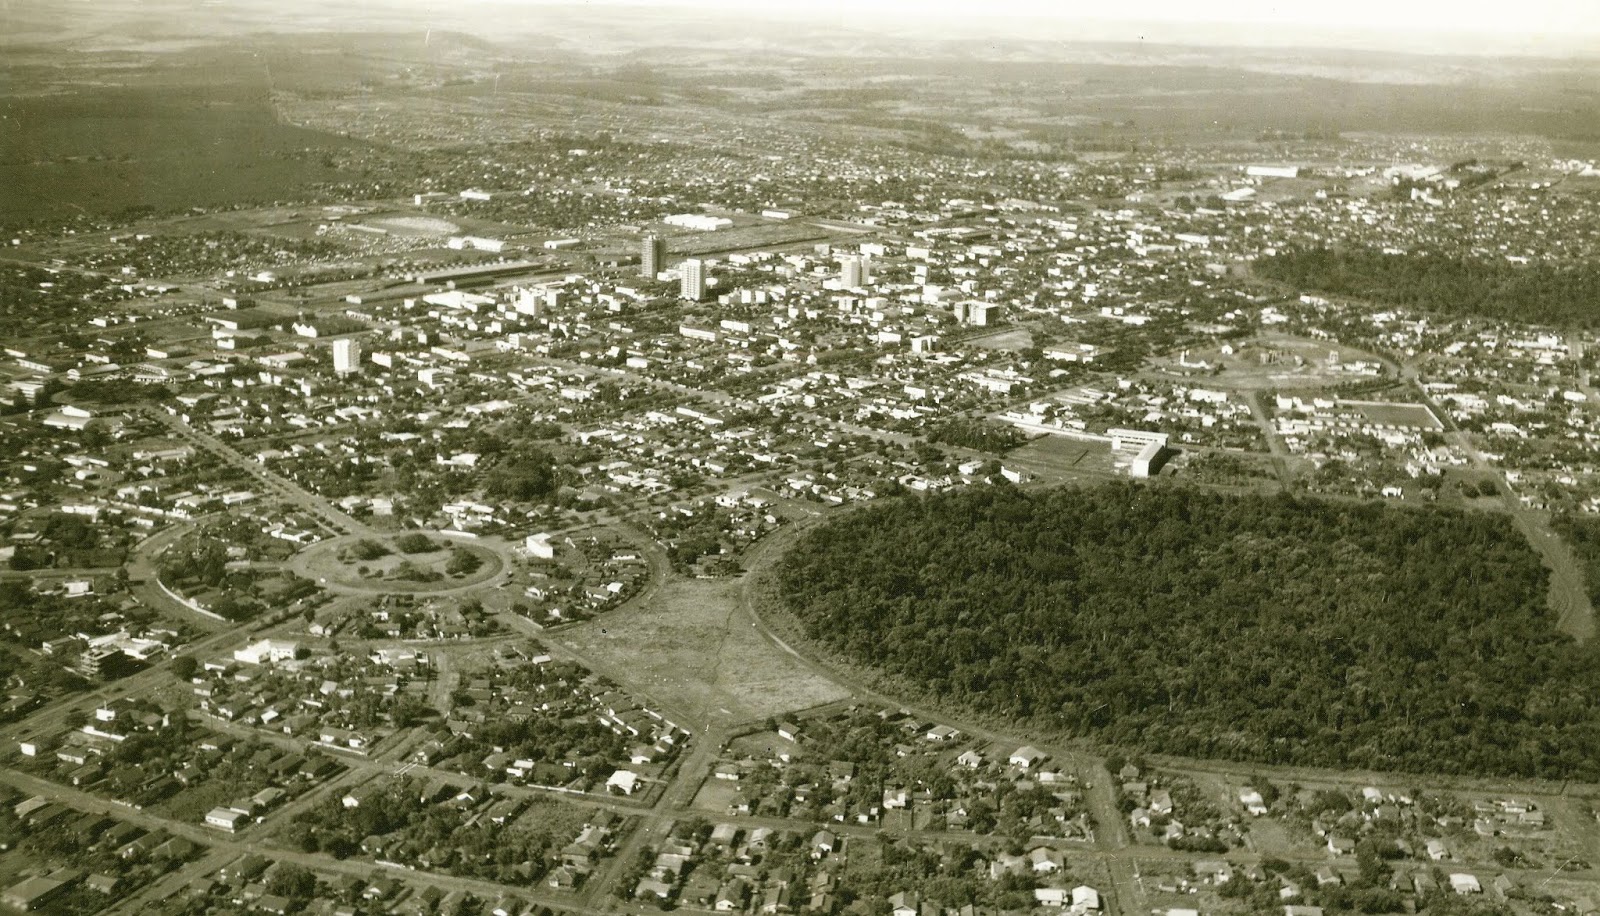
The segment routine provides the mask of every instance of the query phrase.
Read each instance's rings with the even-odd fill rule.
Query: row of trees
[[[810,637],[933,698],[1130,748],[1195,756],[1336,767],[1592,779],[1600,776],[1600,719],[1592,713],[1600,693],[1598,653],[1558,634],[1546,602],[1546,572],[1514,527],[1501,516],[1439,509],[1411,510],[1281,496],[1245,497],[1121,484],[1088,490],[1068,488],[1029,494],[999,486],[890,502],[847,515],[801,539],[780,566],[779,591]]]

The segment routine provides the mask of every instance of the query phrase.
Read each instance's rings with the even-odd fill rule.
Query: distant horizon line
[[[1030,0],[988,0],[981,14],[963,0],[911,0],[775,0],[751,8],[730,0],[461,0],[442,8],[429,0],[358,0],[335,6],[319,5],[311,16],[281,18],[265,0],[203,0],[206,9],[237,18],[235,34],[349,33],[404,30],[456,32],[498,44],[542,37],[622,48],[679,47],[741,39],[784,45],[797,55],[832,53],[842,42],[913,43],[924,48],[941,43],[1017,42],[1035,46],[1068,45],[1295,55],[1382,54],[1439,59],[1543,61],[1578,66],[1600,61],[1600,3],[1583,10],[1566,7],[1579,0],[1522,0],[1529,13],[1514,29],[1485,26],[1487,6],[1476,7],[1476,15],[1454,18],[1432,11],[1433,0],[1345,0],[1351,14],[1344,23],[1311,22],[1304,10],[1275,17],[1280,0],[1144,0],[1136,17],[1111,18],[1097,8],[1079,8],[1087,0],[1059,0],[1060,5],[1041,10]],[[145,0],[122,12],[135,20],[160,21],[190,0]],[[94,5],[91,0],[47,0],[30,6],[35,13]],[[0,37],[7,19],[27,8],[0,0]],[[1538,31],[1530,26],[1563,17],[1564,27]],[[225,36],[201,27],[185,37],[192,39]],[[49,32],[37,18],[26,31],[35,37]],[[1397,12],[1392,21],[1376,22],[1373,18],[1392,6]]]
[[[1431,28],[1412,23],[1384,26],[1361,22],[1342,24],[1262,18],[1167,18],[1109,17],[1058,6],[1059,14],[1010,8],[1004,0],[991,0],[982,13],[936,6],[911,10],[908,0],[854,0],[846,11],[842,0],[802,6],[768,4],[752,7],[734,6],[734,0],[465,0],[465,6],[559,9],[594,18],[605,18],[607,10],[714,17],[735,11],[741,19],[894,26],[896,32],[928,40],[1006,38],[1043,41],[1094,42],[1254,49],[1401,52],[1430,56],[1497,56],[1600,59],[1600,3],[1588,11],[1581,27],[1544,30],[1519,30],[1487,25]],[[944,37],[918,25],[963,26],[962,31]]]

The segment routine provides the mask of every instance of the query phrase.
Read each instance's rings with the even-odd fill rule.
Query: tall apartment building
[[[862,287],[865,281],[865,274],[863,260],[860,256],[846,256],[840,259],[841,269],[840,276],[841,286],[847,289],[854,289]]]
[[[333,355],[334,369],[337,374],[343,375],[359,372],[361,353],[359,342],[352,338],[341,338],[333,342]]]
[[[699,259],[689,259],[680,264],[680,294],[681,298],[692,301],[699,301],[704,298],[706,287],[705,264]]]
[[[664,266],[666,257],[666,244],[664,239],[652,234],[644,236],[642,243],[640,270],[640,276],[649,279],[654,279],[661,271]]]

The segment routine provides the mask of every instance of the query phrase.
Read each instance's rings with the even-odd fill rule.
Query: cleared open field
[[[982,349],[1006,351],[1019,351],[1033,346],[1033,336],[1026,328],[1010,328],[995,333],[972,337],[966,341],[969,345]]]
[[[1342,401],[1339,406],[1354,411],[1370,423],[1406,428],[1442,430],[1443,426],[1426,406],[1418,404],[1379,402]]]
[[[695,724],[747,722],[842,699],[848,691],[813,672],[799,659],[763,638],[740,603],[740,586],[738,580],[694,580],[669,583],[654,600],[550,635],[551,640],[567,645],[624,687],[648,695],[690,717]]]

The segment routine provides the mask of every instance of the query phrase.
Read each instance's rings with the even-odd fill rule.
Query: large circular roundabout
[[[460,537],[428,532],[408,532],[390,535],[366,534],[339,537],[317,543],[297,554],[290,562],[292,570],[333,591],[385,594],[435,594],[448,593],[480,586],[501,575],[507,568],[505,559],[491,547]]]

